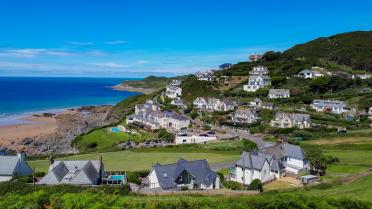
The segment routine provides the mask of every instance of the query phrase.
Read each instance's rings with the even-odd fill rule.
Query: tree
[[[281,57],[281,52],[269,51],[267,52],[263,55],[262,59],[269,62],[280,59]]]
[[[257,149],[257,145],[254,143],[248,140],[243,140],[243,150],[249,152],[253,151],[253,150]]]
[[[322,176],[326,174],[326,171],[328,167],[328,165],[339,162],[338,158],[333,156],[325,156],[322,151],[321,149],[314,149],[316,148],[309,150],[307,153],[307,159],[309,160],[310,164],[310,173]]]
[[[318,93],[323,93],[327,90],[327,86],[329,81],[329,78],[325,76],[321,76],[323,77],[320,77],[312,79],[309,85],[312,90],[312,91],[316,91]]]

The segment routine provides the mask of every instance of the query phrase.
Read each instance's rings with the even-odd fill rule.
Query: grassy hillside
[[[352,67],[352,69],[357,70],[367,70],[372,72],[372,31],[357,31],[355,32],[345,33],[332,36],[328,37],[319,38],[306,43],[297,45],[289,49],[283,53],[284,57],[292,59],[301,59],[318,60],[322,59],[336,63],[340,65],[344,65]]]

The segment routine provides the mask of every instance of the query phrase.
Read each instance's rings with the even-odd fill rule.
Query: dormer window
[[[169,177],[168,176],[166,172],[163,172],[163,177],[165,178]]]

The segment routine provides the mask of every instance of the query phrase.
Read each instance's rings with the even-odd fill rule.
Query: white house
[[[229,175],[230,180],[235,181],[241,183],[245,185],[249,185],[253,180],[257,179],[263,182],[270,180],[275,178],[275,172],[271,172],[271,165],[274,161],[273,155],[266,154],[258,151],[252,152],[243,152],[240,158],[234,165],[230,170]],[[279,176],[281,172],[279,167],[278,168],[279,169],[277,172]],[[274,162],[273,167],[275,166]]]
[[[249,124],[257,122],[259,118],[257,112],[253,110],[248,109],[244,110],[240,110],[242,109],[238,110],[232,115],[232,121],[236,123],[244,123]]]
[[[25,155],[23,153],[19,153],[15,156],[0,156],[0,182],[8,181],[14,178],[14,177],[23,176],[28,176],[32,175],[33,171],[27,163],[25,159]]]
[[[284,98],[288,98],[290,97],[290,93],[289,89],[270,89],[269,92],[268,96],[270,100],[271,99]]]
[[[312,104],[311,102],[311,107],[314,109],[319,112],[328,112],[336,114],[341,114],[347,111],[348,111],[346,104],[342,101],[332,100],[313,100]]]
[[[219,175],[212,171],[207,161],[208,160],[202,160],[188,161],[181,158],[179,161],[173,164],[161,165],[158,163],[154,165],[149,174],[144,181],[144,185],[146,189],[176,190],[178,190],[183,187],[187,187],[190,189],[220,189],[220,180]]]
[[[309,79],[315,78],[323,76],[325,76],[319,72],[315,70],[312,70],[306,69],[301,71],[300,71],[297,76],[302,78]]]
[[[269,73],[269,71],[267,67],[261,66],[257,66],[252,68],[254,69],[248,73],[251,75],[268,75]]]
[[[177,98],[182,96],[182,88],[181,88],[178,86],[173,85],[169,85],[166,87],[165,96],[166,96],[173,99]]]
[[[176,135],[175,141],[176,145],[181,144],[200,144],[211,141],[217,140],[217,137],[215,136],[204,136],[194,135],[188,136]]]
[[[273,155],[275,160],[278,160],[280,164],[284,168],[285,172],[297,174],[301,171],[306,170],[309,168],[309,163],[306,157],[304,150],[299,146],[281,142],[278,142],[272,146],[267,147],[259,151],[266,154]]]
[[[254,92],[261,88],[263,88],[267,86],[271,85],[271,80],[269,76],[267,75],[250,75],[249,77],[248,84],[243,86],[244,91],[250,92]]]
[[[187,106],[183,103],[185,102],[181,99],[175,99],[171,101],[171,104],[176,106],[180,108],[184,108]]]
[[[198,72],[194,74],[196,76],[197,80],[202,81],[214,81],[215,77],[214,76],[214,72],[216,71],[212,70],[208,70],[210,71],[202,72]]]
[[[291,128],[295,127],[300,129],[304,129],[312,127],[311,126],[311,122],[310,115],[306,114],[292,113],[281,112],[277,112],[275,115],[274,119],[270,122],[270,126],[278,128]]]
[[[152,129],[157,129],[161,127],[170,130],[180,130],[187,129],[190,123],[190,119],[186,117],[175,112],[169,111],[160,111],[160,108],[156,105],[150,102],[146,102],[145,104],[140,104],[135,106],[135,114],[127,116],[126,121],[127,124],[135,123],[139,123],[143,124]]]
[[[197,97],[193,102],[194,107],[201,110],[216,111],[229,111],[234,110],[235,106],[235,103],[232,101],[225,99],[209,98]]]

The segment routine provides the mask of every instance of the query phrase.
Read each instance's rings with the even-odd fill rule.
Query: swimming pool
[[[115,180],[124,180],[124,177],[126,176],[122,175],[112,175],[111,174],[110,179]]]
[[[112,127],[111,130],[111,132],[116,133],[117,133],[121,132],[120,128],[116,127]]]

